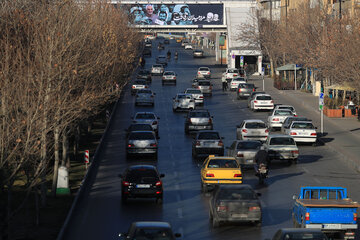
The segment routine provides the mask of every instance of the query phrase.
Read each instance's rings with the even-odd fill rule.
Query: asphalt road
[[[172,113],[172,97],[189,87],[198,67],[203,66],[211,67],[213,74],[212,80],[214,85],[213,96],[205,99],[204,108],[208,109],[214,117],[214,129],[219,131],[224,138],[225,146],[229,146],[235,138],[235,126],[245,119],[254,118],[266,120],[268,113],[264,112],[253,113],[247,108],[246,100],[237,100],[234,92],[222,92],[220,76],[225,67],[214,66],[214,57],[208,57],[201,59],[193,59],[191,50],[185,50],[173,41],[161,53],[165,55],[170,46],[173,53],[176,48],[179,53],[179,61],[175,63],[173,58],[166,69],[175,71],[178,75],[178,81],[176,86],[161,86],[161,77],[154,77],[150,88],[156,93],[155,107],[134,107],[135,98],[130,95],[130,88],[120,100],[113,123],[100,155],[101,161],[94,182],[85,198],[80,201],[81,208],[76,209],[64,239],[117,239],[118,232],[126,232],[132,221],[153,220],[170,222],[175,232],[180,232],[183,239],[211,239],[215,240],[234,239],[251,239],[258,240],[272,237],[276,230],[283,227],[292,227],[291,210],[293,202],[292,198],[293,194],[298,194],[300,186],[340,186],[347,187],[351,198],[355,200],[360,200],[359,182],[360,178],[356,172],[345,165],[341,160],[341,155],[332,151],[326,146],[300,146],[299,164],[289,166],[286,162],[274,161],[270,170],[270,176],[266,181],[266,185],[259,186],[252,170],[244,171],[244,183],[249,184],[255,189],[262,194],[261,199],[263,210],[263,222],[262,227],[258,228],[248,224],[227,225],[216,229],[210,227],[208,216],[208,205],[209,197],[200,193],[200,161],[193,160],[191,156],[191,147],[192,137],[184,134],[184,113]],[[125,205],[121,205],[121,182],[118,176],[129,165],[143,162],[156,164],[160,173],[165,173],[164,184],[164,201],[161,206],[150,200],[134,200]],[[131,122],[131,117],[138,111],[154,111],[160,118],[159,131],[160,135],[158,160],[139,159],[125,160],[125,147],[124,130]],[[158,52],[153,43],[153,58],[146,58],[146,67],[151,67]],[[256,85],[262,88],[261,80],[255,80]],[[282,96],[273,96],[276,103]],[[298,115],[303,115],[302,109],[297,109]]]

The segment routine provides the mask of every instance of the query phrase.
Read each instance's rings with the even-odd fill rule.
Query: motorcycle
[[[174,58],[176,60],[178,60],[178,55],[175,55]]]
[[[268,169],[266,165],[262,163],[261,163],[258,168],[257,175],[259,180],[259,184],[263,184],[265,179],[268,177]]]

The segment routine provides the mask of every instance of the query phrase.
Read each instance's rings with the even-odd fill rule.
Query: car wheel
[[[187,129],[185,126],[185,134],[187,134],[188,136],[189,132],[188,127]]]
[[[219,220],[215,217],[213,217],[212,222],[212,226],[213,228],[217,228],[221,225],[220,224]]]
[[[132,156],[128,153],[126,153],[126,159],[130,159],[131,157]]]
[[[164,82],[162,82],[162,87],[164,84]]]
[[[176,109],[173,108],[173,112],[176,112]]]

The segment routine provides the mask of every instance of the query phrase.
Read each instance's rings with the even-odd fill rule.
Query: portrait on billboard
[[[129,13],[132,20],[134,24],[139,25],[223,25],[223,4],[150,4],[143,4],[123,5],[122,7]]]

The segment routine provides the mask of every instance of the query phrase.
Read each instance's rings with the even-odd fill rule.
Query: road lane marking
[[[321,181],[319,179],[315,178],[314,177],[314,181],[318,183],[319,184],[321,184]]]
[[[182,208],[179,208],[177,209],[178,213],[178,218],[183,218],[183,215]]]
[[[309,170],[304,167],[301,168],[308,174],[311,172],[307,171]]]

